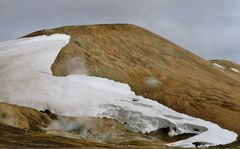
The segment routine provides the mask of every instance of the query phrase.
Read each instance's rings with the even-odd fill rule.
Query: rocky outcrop
[[[25,37],[35,36],[44,34],[48,35],[56,33],[63,33],[71,36],[70,43],[61,50],[52,66],[52,71],[55,76],[65,76],[71,74],[84,73],[90,75],[103,77],[129,84],[136,94],[155,100],[168,106],[175,110],[185,113],[192,116],[197,117],[214,122],[225,128],[240,132],[240,126],[238,124],[240,120],[240,82],[238,79],[231,77],[217,68],[210,62],[203,59],[167,40],[145,29],[133,25],[125,24],[118,24],[114,25],[97,25],[75,26],[70,26],[52,29],[43,30],[29,34]]]
[[[22,129],[27,130],[39,130],[44,127],[47,127],[48,123],[49,125],[52,119],[46,114],[31,108],[23,107],[9,104],[5,103],[0,103],[0,123],[6,125]]]

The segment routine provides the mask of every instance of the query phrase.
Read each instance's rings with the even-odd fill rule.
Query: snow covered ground
[[[221,144],[227,144],[236,140],[237,134],[229,130],[223,129],[216,124],[196,118],[191,117],[177,112],[157,102],[140,96],[136,96],[131,90],[128,85],[104,78],[82,75],[71,75],[64,77],[56,77],[52,75],[50,68],[61,48],[68,43],[70,36],[61,34],[55,34],[50,36],[43,36],[21,39],[0,43],[0,101],[15,104],[26,106],[42,110],[48,109],[53,112],[59,115],[72,116],[87,116],[110,117],[116,119],[121,122],[126,124],[128,128],[134,131],[148,132],[163,128],[170,127],[169,136],[173,136],[184,133],[193,133],[198,135],[193,137],[169,144],[167,146],[195,147],[195,145],[199,145],[203,147],[213,146]]]

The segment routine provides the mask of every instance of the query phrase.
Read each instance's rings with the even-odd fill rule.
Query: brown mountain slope
[[[219,124],[225,128],[240,132],[240,125],[238,125],[240,120],[240,81],[235,79],[224,73],[207,61],[178,46],[163,38],[147,30],[133,25],[123,24],[118,24],[114,25],[98,25],[76,26],[71,26],[39,31],[25,36],[28,37],[46,34],[61,33],[67,34],[71,36],[69,44],[61,50],[52,67],[53,74],[57,76],[63,76],[74,73],[87,73],[91,75],[109,78],[121,82],[129,84],[136,94],[156,100],[180,112],[197,117],[212,121]]]
[[[210,62],[214,64],[217,64],[223,67],[224,68],[220,68],[219,66],[219,70],[220,70],[226,74],[230,77],[234,78],[235,79],[237,80],[235,81],[239,81],[240,79],[240,65],[236,63],[226,60],[211,60]]]
[[[210,60],[211,63],[216,63],[228,69],[234,68],[239,69],[240,69],[240,64],[238,64],[234,62],[227,60]]]

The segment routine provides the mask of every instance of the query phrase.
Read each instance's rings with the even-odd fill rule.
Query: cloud
[[[25,0],[0,0],[0,33],[0,41],[12,39],[40,29],[56,27],[67,25],[92,24],[105,23],[132,23],[146,28],[160,35],[201,56],[206,59],[228,59],[240,63],[240,43],[238,40],[240,36],[240,8],[239,10],[240,1],[236,0],[200,0],[202,1],[192,0],[134,0],[125,1],[121,0],[90,0],[86,1],[82,0],[43,0],[39,1]]]

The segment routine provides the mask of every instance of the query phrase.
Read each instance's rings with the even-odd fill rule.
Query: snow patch
[[[226,68],[216,63],[214,63],[212,64],[220,68],[224,69]]]
[[[162,84],[162,82],[158,79],[153,76],[148,78],[147,78],[145,82],[147,83],[145,84],[155,87]]]
[[[235,68],[231,68],[231,70],[235,72],[240,73],[240,71],[239,70]]]
[[[110,117],[116,119],[121,122],[126,124],[128,128],[134,131],[147,132],[154,131],[163,128],[169,128],[169,136],[174,136],[179,134],[188,133],[198,134],[196,136],[183,140],[168,144],[168,146],[190,147],[201,146],[205,147],[231,143],[236,140],[237,134],[231,131],[224,129],[213,123],[179,113],[155,101],[140,96],[136,96],[131,90],[128,85],[104,78],[82,75],[71,75],[64,77],[58,77],[52,76],[50,68],[61,48],[65,46],[69,40],[69,35],[54,34],[50,36],[42,36],[11,41],[0,43],[0,57],[1,61],[0,66],[0,101],[34,108],[39,110],[43,110],[47,109],[59,115],[79,117],[80,116]]]

